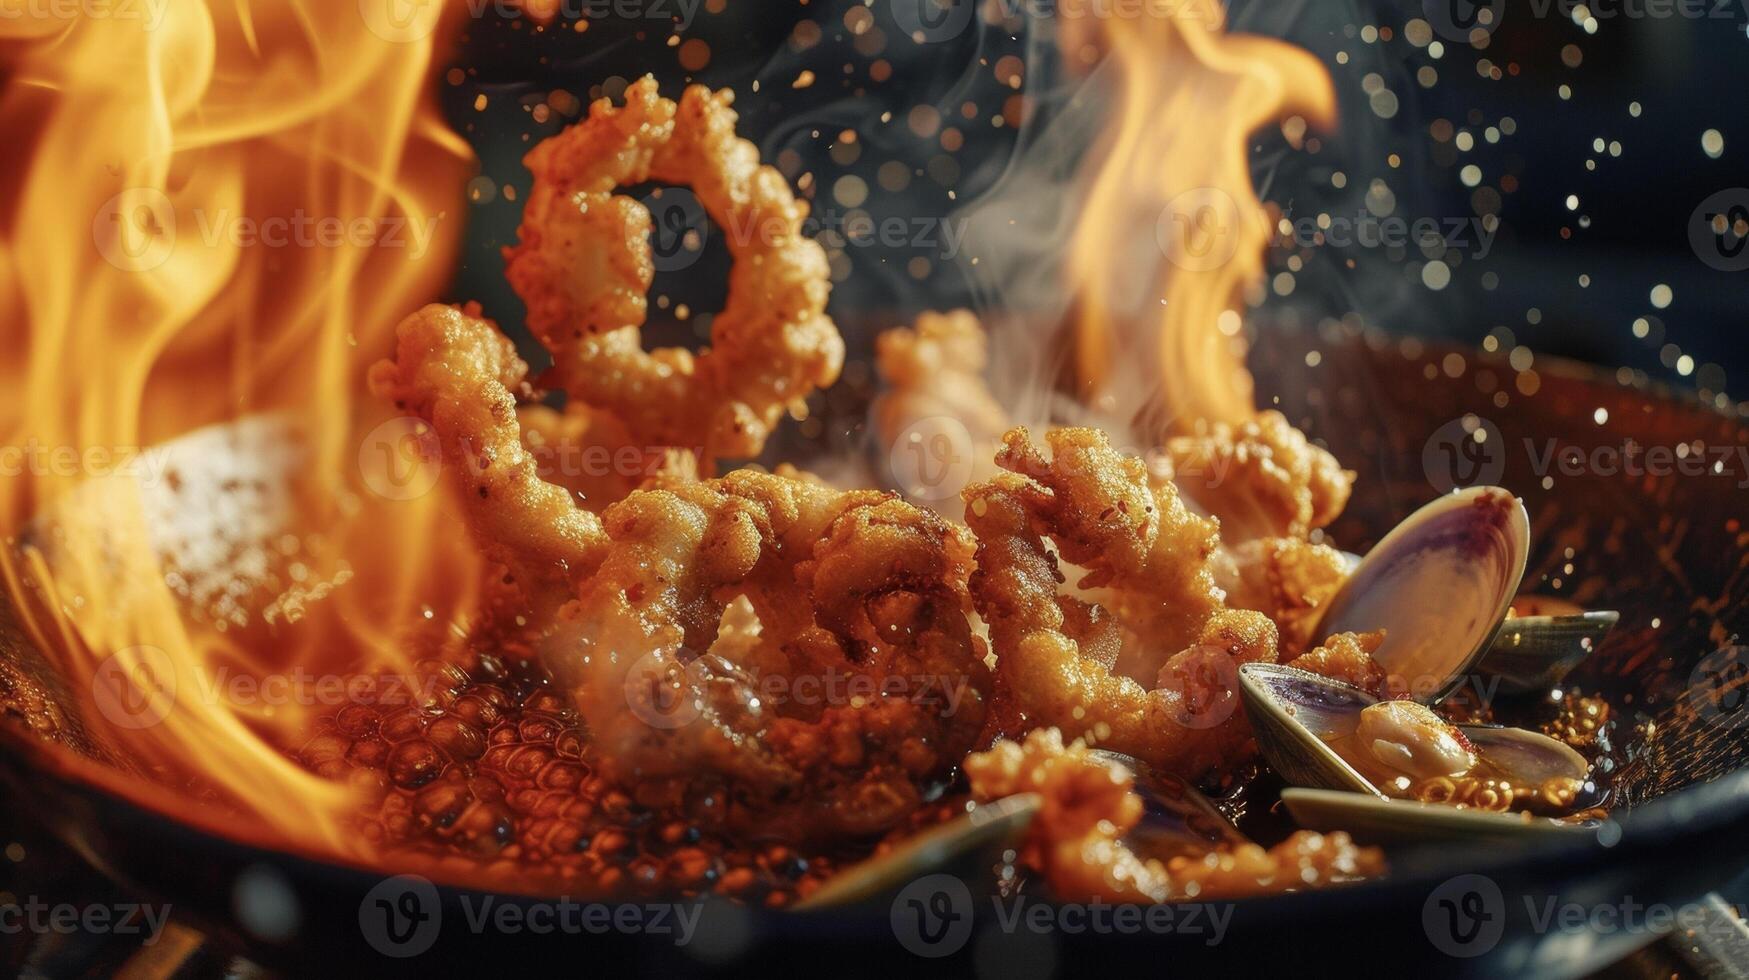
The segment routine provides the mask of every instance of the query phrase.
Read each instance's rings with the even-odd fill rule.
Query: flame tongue
[[[1275,40],[1225,33],[1225,9],[1214,0],[1153,4],[1147,17],[1068,19],[1064,45],[1072,56],[1092,47],[1105,50],[1114,80],[1114,117],[1090,166],[1090,188],[1070,245],[1069,272],[1076,299],[1076,363],[1081,392],[1096,408],[1159,403],[1166,420],[1242,420],[1254,412],[1238,334],[1243,290],[1261,276],[1271,222],[1251,183],[1247,146],[1249,135],[1270,121],[1295,112],[1323,124],[1334,116],[1334,94],[1324,68],[1308,53]]]
[[[438,115],[431,74],[442,4],[401,4],[412,20],[373,18],[370,3],[316,16],[305,5],[185,2],[109,7],[114,16],[47,19],[34,13],[0,22],[9,46],[0,122],[15,147],[3,171],[9,214],[0,279],[8,316],[0,385],[13,394],[0,407],[9,474],[0,486],[7,530],[43,518],[0,556],[8,597],[35,643],[73,690],[97,739],[171,785],[200,787],[289,844],[346,854],[363,846],[341,825],[352,791],[311,776],[279,751],[320,707],[298,692],[281,699],[229,680],[283,675],[295,665],[306,676],[405,669],[404,638],[424,601],[438,623],[468,615],[479,564],[456,533],[438,530],[436,497],[387,509],[357,491],[360,436],[376,407],[356,404],[365,365],[381,353],[397,318],[438,292],[452,268],[469,153]],[[263,505],[225,539],[166,532],[165,501],[177,508]],[[305,425],[299,438],[261,421],[207,431],[158,456],[146,447],[253,412],[285,412]],[[257,500],[295,447],[296,499]],[[280,519],[326,529],[322,535],[285,535]],[[218,496],[191,505],[196,486],[216,480]],[[312,614],[300,600],[321,592],[333,600]],[[244,573],[191,579],[205,564]],[[271,468],[259,482],[226,466]]]

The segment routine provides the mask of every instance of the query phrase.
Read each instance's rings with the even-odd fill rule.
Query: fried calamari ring
[[[592,106],[587,119],[538,144],[524,159],[535,178],[515,246],[506,250],[508,280],[527,305],[529,326],[554,355],[556,377],[574,399],[615,415],[645,444],[699,449],[703,460],[756,456],[784,411],[839,376],[844,345],[825,309],[830,287],[824,249],[802,233],[808,205],[795,199],[781,173],[760,164],[756,146],[735,136],[731,93],[690,86],[677,104],[659,96],[654,78],[647,76],[629,87],[622,109],[603,98]],[[712,347],[696,356],[684,349],[643,350],[641,332],[654,270],[648,238],[652,217],[641,203],[614,190],[648,181],[689,186],[724,236],[734,259],[726,305],[712,322]]]
[[[674,806],[743,831],[785,833],[812,840],[877,834],[917,807],[929,782],[946,777],[983,729],[990,683],[981,645],[969,630],[967,584],[971,547],[963,531],[890,495],[869,491],[844,492],[771,474],[738,471],[718,480],[631,495],[603,515],[612,548],[568,615],[575,625],[576,644],[546,656],[582,706],[609,775],[652,806]],[[757,632],[741,624],[730,643],[723,612],[743,597],[757,615]]]
[[[1170,439],[1166,448],[1177,485],[1200,506],[1221,520],[1222,534],[1230,544],[1268,537],[1302,537],[1338,518],[1350,495],[1355,474],[1344,470],[1331,454],[1312,443],[1279,412],[1266,411],[1239,426],[1217,424],[1195,435]]]
[[[428,422],[436,433],[445,466],[458,482],[471,528],[490,556],[511,568],[532,591],[538,582],[574,580],[595,569],[603,556],[608,539],[597,516],[579,506],[567,490],[541,479],[538,460],[524,446],[513,393],[525,390],[528,367],[505,336],[472,305],[465,309],[432,303],[406,318],[397,329],[396,358],[373,365],[369,379],[374,392]]]
[[[1030,827],[1020,860],[1043,873],[1057,900],[1155,903],[1183,899],[1231,898],[1314,888],[1383,874],[1385,862],[1377,849],[1356,847],[1346,833],[1322,835],[1301,830],[1269,851],[1253,843],[1215,849],[1202,856],[1176,856],[1164,861],[1136,853],[1124,839],[1142,818],[1144,805],[1128,771],[1099,761],[1079,742],[1066,746],[1056,728],[1033,731],[1022,743],[1002,741],[986,752],[969,756],[963,763],[975,797],[988,802],[1021,792],[1039,793],[1044,805]]]

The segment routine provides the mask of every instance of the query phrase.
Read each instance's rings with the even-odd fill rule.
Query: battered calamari
[[[1230,898],[1311,888],[1378,875],[1385,869],[1382,855],[1377,849],[1357,847],[1346,833],[1320,834],[1301,830],[1270,850],[1255,844],[1216,848],[1201,856],[1178,856],[1165,861],[1135,853],[1124,839],[1142,818],[1143,804],[1129,772],[1094,758],[1080,741],[1067,746],[1055,728],[1033,731],[1023,742],[1001,741],[988,751],[969,757],[964,764],[975,796],[987,802],[1022,792],[1040,793],[1044,805],[1029,830],[1021,861],[1045,874],[1054,896],[1063,901],[1158,902],[1187,899]]]
[[[966,583],[971,549],[963,531],[884,492],[844,492],[774,475],[741,470],[718,480],[633,495],[605,512],[610,556],[587,582],[546,662],[571,684],[613,777],[647,803],[710,816],[702,801],[727,794],[715,817],[738,829],[810,839],[870,835],[895,825],[975,744],[984,723],[990,686],[983,648],[969,630]],[[723,621],[726,608],[743,598],[758,620]]]
[[[1237,698],[1237,669],[1242,663],[1278,659],[1278,627],[1262,612],[1228,609],[1213,570],[1219,543],[1217,522],[1191,512],[1170,482],[1151,477],[1142,461],[1116,453],[1096,429],[1063,429],[1048,433],[1048,460],[1019,428],[1008,435],[998,462],[1011,472],[966,490],[967,521],[979,540],[971,590],[997,655],[997,708],[992,731],[1010,736],[1048,726],[1189,777],[1244,760],[1255,750]],[[1296,661],[1301,666],[1359,672],[1371,639],[1337,637],[1316,659]],[[1060,594],[1060,560],[1087,571],[1075,586],[1082,596]]]
[[[1267,411],[1238,426],[1219,424],[1204,427],[1198,434],[1169,439],[1166,449],[1172,464],[1172,478],[1202,509],[1220,518],[1223,535],[1230,544],[1262,538],[1302,537],[1334,520],[1347,504],[1355,474],[1344,470],[1330,453],[1312,444],[1277,411]]]
[[[571,688],[604,752],[607,773],[652,804],[674,805],[743,830],[782,830],[797,839],[876,834],[916,807],[929,783],[946,778],[983,729],[990,686],[982,644],[971,636],[967,584],[972,547],[963,530],[883,492],[841,492],[801,477],[739,471],[715,481],[655,480],[663,488],[633,492],[597,517],[561,487],[545,482],[519,431],[513,391],[523,389],[526,367],[494,325],[462,309],[431,305],[399,327],[397,358],[372,372],[375,386],[430,422],[480,541],[526,581],[572,583],[576,595],[542,657]],[[723,614],[740,596],[758,622],[726,625]]]
[[[836,380],[842,364],[844,345],[826,311],[830,275],[823,248],[802,232],[809,207],[795,199],[781,173],[760,163],[756,146],[736,136],[731,92],[689,87],[678,104],[659,95],[654,77],[645,76],[627,89],[623,108],[598,99],[585,120],[538,144],[524,159],[535,178],[515,246],[505,250],[507,279],[527,304],[529,327],[554,355],[554,377],[576,402],[611,413],[644,445],[700,447],[707,470],[715,459],[757,456],[772,428],[813,390]],[[712,321],[710,348],[696,355],[682,347],[645,351],[641,336],[654,269],[649,238],[652,216],[643,204],[614,190],[648,181],[690,187],[736,258],[725,307]]]

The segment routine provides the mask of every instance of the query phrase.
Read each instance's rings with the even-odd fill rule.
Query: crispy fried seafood
[[[1333,521],[1346,506],[1355,474],[1343,470],[1331,454],[1312,444],[1277,411],[1266,411],[1237,427],[1218,423],[1195,435],[1172,438],[1165,448],[1172,464],[1172,479],[1200,508],[1220,518],[1223,537],[1231,544],[1263,538],[1301,538]]]
[[[521,386],[526,368],[494,325],[457,308],[433,305],[401,324],[397,360],[377,367],[374,383],[434,426],[477,533],[496,556],[531,581],[570,580],[578,597],[545,654],[548,666],[573,686],[612,776],[650,802],[681,806],[745,829],[783,830],[798,839],[879,833],[916,807],[928,782],[946,777],[983,729],[990,683],[982,644],[971,635],[966,581],[972,547],[963,530],[882,492],[840,492],[798,477],[740,471],[710,482],[662,481],[666,489],[637,491],[598,516],[578,506],[564,489],[543,481],[518,432],[512,392]],[[757,621],[724,622],[724,612],[740,596]]]
[[[919,804],[929,782],[946,778],[982,730],[990,684],[981,646],[967,624],[970,542],[941,518],[877,491],[843,492],[774,475],[740,471],[719,480],[634,495],[606,511],[609,557],[581,590],[566,643],[546,653],[549,664],[572,682],[610,773],[647,803],[709,813],[702,801],[723,793],[716,816],[737,829],[790,834],[799,840],[868,835],[891,827]],[[737,597],[745,597],[736,619],[725,623],[724,612]]]
[[[967,520],[979,541],[971,591],[997,653],[997,710],[992,729],[1008,736],[1049,725],[1181,775],[1193,776],[1246,759],[1254,750],[1237,696],[1237,667],[1249,661],[1275,662],[1278,655],[1278,628],[1261,612],[1227,609],[1212,568],[1219,541],[1216,521],[1191,513],[1170,482],[1151,478],[1141,460],[1122,456],[1094,429],[1066,429],[1049,432],[1050,460],[1032,445],[1024,429],[1011,432],[997,461],[1011,472],[966,490]],[[1360,673],[1366,666],[1356,661],[1377,640],[1339,637],[1316,659],[1301,658],[1298,665]],[[1060,593],[1059,559],[1087,571],[1076,587],[1099,598],[1098,604]]]
[[[577,403],[607,411],[642,444],[699,448],[707,468],[716,458],[756,456],[784,411],[838,377],[844,345],[825,309],[829,291],[827,262],[822,247],[802,232],[809,207],[795,199],[781,174],[760,163],[756,147],[735,135],[731,93],[688,87],[678,104],[659,95],[654,78],[647,76],[629,87],[623,108],[603,98],[592,105],[588,118],[536,146],[524,160],[535,177],[516,245],[506,250],[508,280],[528,306],[528,325],[554,355],[554,377]],[[648,181],[688,186],[723,233],[735,262],[725,307],[712,322],[712,347],[696,356],[685,349],[644,350],[641,335],[654,268],[648,237],[652,219],[645,205],[614,190]]]
[[[960,518],[958,494],[965,483],[987,478],[995,472],[991,461],[1003,434],[1012,426],[1007,412],[992,395],[982,376],[989,358],[986,335],[976,316],[965,309],[944,314],[931,312],[920,315],[914,327],[887,329],[877,339],[877,371],[889,387],[872,406],[871,417],[881,446],[887,448],[893,484],[915,501],[923,502],[955,519]]]
[[[1202,857],[1179,856],[1163,861],[1136,854],[1123,838],[1143,817],[1143,801],[1133,788],[1132,774],[1094,758],[1080,742],[1065,746],[1060,732],[1049,728],[1034,731],[1022,742],[1000,741],[989,751],[968,757],[964,766],[976,798],[988,801],[1027,791],[1042,795],[1044,805],[1032,826],[1020,860],[1044,873],[1055,896],[1068,901],[1152,902],[1213,897],[1229,898],[1322,886],[1379,874],[1383,869],[1383,856],[1377,849],[1357,847],[1346,834],[1299,831],[1270,850],[1252,843],[1212,850]]]

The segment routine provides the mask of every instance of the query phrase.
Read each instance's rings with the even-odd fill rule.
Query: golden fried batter
[[[988,361],[986,336],[975,315],[965,309],[946,313],[925,312],[911,328],[894,328],[881,333],[876,342],[877,370],[889,387],[874,403],[871,413],[874,429],[891,464],[894,484],[915,501],[935,508],[954,519],[961,518],[959,492],[965,484],[994,474],[993,456],[1003,433],[1010,427],[1008,412],[992,397],[983,374]],[[961,461],[940,458],[945,452],[965,457],[965,466],[950,465]]]
[[[1231,898],[1320,887],[1383,874],[1385,861],[1377,849],[1356,847],[1347,834],[1299,832],[1269,851],[1255,844],[1216,848],[1201,857],[1177,856],[1165,861],[1138,855],[1123,839],[1143,816],[1143,801],[1133,788],[1131,773],[1093,758],[1080,741],[1066,747],[1057,729],[1033,731],[1023,742],[1001,741],[988,751],[970,756],[963,763],[975,796],[987,802],[1025,791],[1042,795],[1044,805],[1030,829],[1021,861],[1043,872],[1055,897],[1063,901],[1158,902],[1191,898]]]
[[[1151,485],[1141,462],[1113,452],[1100,432],[1082,429],[1050,432],[1052,458],[1047,462],[1020,429],[1008,435],[1000,462],[1012,472],[966,490],[967,520],[978,538],[977,569],[971,580],[972,593],[997,653],[997,731],[1014,735],[1039,726],[1057,726],[1170,771],[1192,776],[1249,754],[1249,735],[1236,701],[1237,663],[1275,659],[1275,628],[1263,615],[1224,610],[1208,564],[1217,542],[1213,522],[1188,512],[1169,484]],[[1059,596],[1058,556],[1087,570],[1080,587],[1096,588],[1127,628],[1165,658],[1146,685],[1111,670],[1112,629],[1080,599]]]
[[[784,411],[837,378],[844,345],[826,311],[829,272],[823,249],[802,232],[808,205],[795,199],[781,173],[760,163],[756,146],[736,136],[731,93],[690,86],[678,104],[659,95],[654,77],[646,76],[628,88],[624,108],[598,99],[587,119],[538,144],[524,160],[535,177],[516,245],[506,250],[507,278],[528,306],[528,325],[555,356],[554,375],[575,400],[613,414],[644,445],[698,448],[707,467],[715,458],[755,456]],[[654,269],[648,237],[652,217],[641,203],[614,190],[647,181],[689,186],[722,233],[735,260],[725,307],[712,322],[712,347],[696,356],[683,348],[644,351],[641,336]]]
[[[1328,638],[1323,645],[1304,654],[1289,662],[1289,666],[1325,676],[1364,690],[1376,697],[1384,697],[1387,678],[1385,672],[1371,657],[1385,639],[1384,630],[1365,634],[1344,633]]]
[[[1229,544],[1271,537],[1302,537],[1334,520],[1347,504],[1355,474],[1344,470],[1330,453],[1312,444],[1277,411],[1266,411],[1239,426],[1215,423],[1194,435],[1171,438],[1166,448],[1178,486],[1202,508],[1220,519],[1222,533]]]
[[[921,801],[922,787],[941,777],[973,746],[983,726],[990,683],[982,648],[969,631],[966,584],[971,548],[962,530],[889,495],[871,491],[842,492],[770,474],[739,471],[718,480],[632,495],[605,513],[610,554],[569,611],[574,642],[549,651],[546,659],[570,684],[602,750],[609,775],[650,801],[684,806],[701,815],[700,794],[726,793],[726,810],[714,816],[738,828],[811,839],[872,835],[892,826]],[[719,637],[724,610],[737,595],[750,603],[759,621],[759,636],[724,644]]]
[[[538,582],[573,579],[591,572],[604,556],[607,539],[597,516],[577,505],[569,491],[540,478],[538,460],[524,447],[513,393],[526,389],[527,366],[508,339],[472,305],[464,309],[434,303],[407,317],[398,327],[396,358],[373,365],[370,376],[372,390],[430,422],[441,444],[444,464],[457,483],[475,536],[494,558],[508,566],[533,589]]]
[[[1290,537],[1252,540],[1231,548],[1223,548],[1216,561],[1216,581],[1226,594],[1228,603],[1234,607],[1259,611],[1269,616],[1281,630],[1281,651],[1285,657],[1305,650],[1314,639],[1312,635],[1325,608],[1347,578],[1348,566],[1342,554],[1328,546]]]

